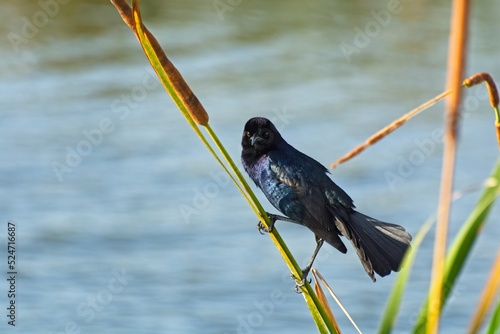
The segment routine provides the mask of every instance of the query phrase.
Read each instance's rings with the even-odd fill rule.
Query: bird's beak
[[[257,142],[262,140],[263,139],[256,134],[258,133],[256,133],[251,137],[250,138],[252,147],[256,142]]]

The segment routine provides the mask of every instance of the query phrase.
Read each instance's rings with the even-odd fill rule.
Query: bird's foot
[[[257,224],[257,228],[260,234],[265,234],[262,232],[266,232],[268,233],[272,232],[275,224],[277,220],[286,221],[286,222],[290,222],[302,225],[302,223],[300,222],[287,217],[282,216],[268,213],[266,212],[269,218],[270,222],[269,228],[265,228],[261,221]]]
[[[295,280],[296,282],[294,289],[295,292],[299,294],[302,293],[302,289],[301,288],[306,284],[307,276],[309,272],[310,268],[304,268],[306,269],[302,270],[302,280],[299,281],[300,278],[296,277],[294,274],[290,274],[291,278]],[[313,281],[310,279],[307,281],[310,283]]]
[[[273,231],[276,220],[280,219],[279,218],[279,216],[271,214],[270,214],[266,212],[270,220],[270,224],[269,227],[266,228],[262,222],[260,221],[258,222],[257,227],[259,233],[263,235],[264,234],[263,232],[269,233]]]
[[[258,232],[263,235],[266,234],[263,232],[269,233],[273,230],[272,229],[271,227],[267,228],[263,225],[263,223],[259,221],[257,225]]]

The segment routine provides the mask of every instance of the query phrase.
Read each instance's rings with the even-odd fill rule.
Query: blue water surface
[[[16,223],[17,278],[16,327],[7,324],[7,280],[0,280],[0,331],[35,333],[313,333],[317,331],[302,297],[296,294],[286,266],[269,238],[256,233],[257,218],[184,120],[152,72],[137,41],[109,2],[46,0],[35,2],[6,0],[0,12],[0,88],[0,154],[0,268],[7,277],[7,222]],[[210,123],[238,164],[242,127],[251,116],[272,118],[288,142],[327,166],[400,115],[442,92],[445,85],[450,10],[448,2],[234,1],[142,1],[143,17],[210,115]],[[414,235],[437,207],[441,171],[443,103],[439,103],[364,153],[334,170],[331,177],[351,195],[360,211],[386,221],[402,224]],[[464,100],[455,183],[456,190],[477,189],[454,202],[449,237],[453,238],[480,196],[479,189],[496,163],[498,152],[493,126],[494,116],[484,86],[467,90]],[[351,247],[345,256],[326,245],[314,265],[328,281],[365,334],[376,331],[396,274],[370,282]],[[441,333],[460,333],[468,324],[499,244],[498,209],[494,209],[443,314]],[[500,79],[498,1],[488,0],[472,4],[466,75],[485,70]],[[394,333],[410,333],[429,286],[434,230],[430,232],[418,254]],[[315,246],[314,235],[302,227],[279,222],[278,229],[300,263],[305,265]],[[346,334],[355,332],[338,307],[331,301],[337,319]],[[262,195],[256,191],[266,209],[275,212]]]

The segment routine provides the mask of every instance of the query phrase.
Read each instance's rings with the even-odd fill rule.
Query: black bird
[[[339,236],[344,236],[351,242],[359,257],[365,270],[374,282],[376,281],[374,272],[383,277],[389,275],[391,271],[399,271],[403,256],[410,246],[411,236],[402,226],[383,222],[367,216],[354,210],[355,207],[351,198],[329,178],[327,168],[315,160],[295,149],[284,140],[272,122],[265,118],[256,117],[251,119],[246,123],[242,138],[242,165],[250,177],[263,192],[272,205],[287,217],[268,214],[271,220],[271,226],[267,230],[259,223],[259,231],[271,232],[276,220],[283,220],[304,225],[315,234],[317,246],[309,263],[303,270],[303,285],[318,252],[325,241],[343,253],[348,251]]]

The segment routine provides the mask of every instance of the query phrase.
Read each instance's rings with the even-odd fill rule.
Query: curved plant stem
[[[154,37],[142,23],[140,12],[140,0],[132,0],[132,10],[124,0],[111,0],[126,23],[136,35],[147,57],[163,85],[189,124],[209,151],[224,169],[262,223],[268,227],[270,223],[269,218],[248,184],[209,124],[209,117],[203,107],[177,70],[169,60]],[[308,282],[301,289],[312,316],[320,333],[337,333],[326,312]],[[293,275],[302,279],[302,271],[276,229],[269,234]],[[199,126],[203,126],[229,167],[224,163],[200,130]]]

